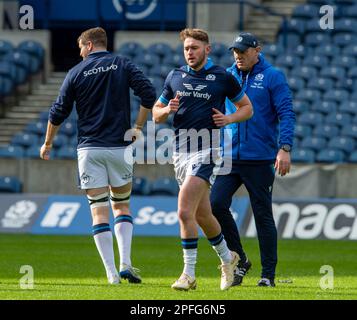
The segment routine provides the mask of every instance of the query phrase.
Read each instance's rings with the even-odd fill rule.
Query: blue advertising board
[[[90,209],[86,197],[76,196],[49,196],[42,212],[31,229],[31,233],[38,234],[91,234],[91,220]],[[134,225],[134,234],[139,235],[162,236],[175,236],[179,235],[179,225],[177,215],[177,198],[166,196],[152,196],[148,197],[140,196],[133,196],[130,203]],[[232,208],[234,216],[239,226],[243,221],[248,208],[249,202],[248,198],[240,198],[233,201]],[[238,220],[238,211],[240,215]]]
[[[28,194],[0,194],[0,233],[23,233],[44,234],[91,235],[92,223],[89,205],[85,196],[34,195]],[[273,199],[273,214],[279,237],[287,239],[308,239],[357,240],[357,199]],[[149,236],[179,236],[179,226],[177,212],[177,197],[167,196],[132,196],[130,205],[134,224],[134,235]],[[242,237],[257,237],[257,232],[248,197],[235,197],[232,202],[231,211]]]

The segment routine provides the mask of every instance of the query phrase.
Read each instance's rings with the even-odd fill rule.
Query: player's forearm
[[[147,120],[148,115],[151,111],[151,109],[146,108],[142,106],[140,106],[139,114],[138,115],[135,122],[135,128],[140,129],[142,129],[144,126]]]
[[[239,107],[236,112],[227,116],[228,118],[229,123],[234,123],[241,122],[245,121],[249,119],[253,116],[253,109],[251,104],[247,104]]]
[[[168,111],[167,113],[166,107],[160,107],[162,106],[155,105],[153,109],[153,119],[155,123],[162,123],[166,121],[169,115]]]
[[[45,138],[45,140],[44,144],[47,146],[52,146],[53,141],[60,127],[60,125],[56,126],[54,125],[49,121],[48,120],[47,130]]]

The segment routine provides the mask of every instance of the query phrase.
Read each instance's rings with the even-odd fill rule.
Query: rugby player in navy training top
[[[184,46],[184,54],[187,64],[179,69],[172,70],[167,77],[162,94],[153,109],[153,118],[156,123],[164,122],[170,113],[174,113],[174,121],[176,148],[173,156],[176,178],[180,186],[180,191],[178,197],[178,215],[180,226],[180,233],[184,259],[184,267],[182,275],[171,287],[176,290],[188,290],[196,288],[195,267],[197,256],[198,231],[197,222],[200,226],[221,260],[221,289],[226,290],[232,285],[234,272],[239,260],[239,255],[229,250],[222,234],[220,226],[216,219],[212,214],[209,198],[210,187],[215,179],[215,174],[219,167],[219,141],[214,141],[214,130],[219,132],[219,128],[234,122],[239,122],[249,119],[252,115],[252,105],[235,78],[223,68],[214,65],[208,57],[210,50],[209,37],[205,31],[198,29],[185,29],[179,34]],[[230,99],[237,108],[236,112],[228,116],[224,115],[226,96]],[[202,133],[202,139],[196,143],[192,138],[192,131]]]
[[[126,148],[130,148],[131,141],[125,141],[125,133],[131,129],[130,120],[130,103],[129,88],[133,89],[135,94],[141,98],[140,111],[133,129],[135,137],[139,135],[156,100],[155,90],[151,83],[137,67],[126,58],[111,54],[107,50],[107,38],[105,30],[101,28],[93,28],[82,33],[78,39],[78,43],[83,61],[69,71],[60,90],[59,96],[50,109],[47,131],[45,141],[39,153],[42,159],[48,160],[52,146],[53,140],[61,124],[70,115],[75,101],[78,115],[78,164],[81,188],[86,191],[91,210],[93,221],[93,234],[96,245],[104,265],[109,283],[114,284],[120,283],[120,277],[134,283],[140,283],[141,279],[138,273],[138,269],[132,267],[131,260],[131,245],[133,229],[132,217],[129,208],[129,203],[132,187],[133,162],[128,155],[132,152],[125,152]],[[115,218],[115,224],[114,229],[119,248],[120,262],[119,274],[115,264],[113,246],[113,238],[109,223],[109,205],[110,201]]]

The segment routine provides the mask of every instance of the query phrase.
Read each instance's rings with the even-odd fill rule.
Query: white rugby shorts
[[[77,150],[78,156],[78,165],[80,184],[81,189],[87,189],[100,188],[109,186],[116,187],[120,187],[129,183],[132,182],[133,170],[133,157],[132,146],[127,147],[113,148],[82,148]]]
[[[181,187],[185,180],[187,176],[196,176],[208,182],[211,186],[214,184],[217,174],[219,171],[222,163],[221,150],[220,148],[214,148],[190,153],[185,153],[173,152],[173,160],[175,175],[177,181],[180,187]]]

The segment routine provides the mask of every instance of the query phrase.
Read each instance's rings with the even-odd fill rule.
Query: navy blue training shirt
[[[180,129],[195,129],[198,131],[202,129],[207,129],[211,131],[219,128],[214,124],[212,107],[225,114],[225,100],[227,96],[233,103],[243,99],[244,93],[240,85],[236,78],[230,73],[220,66],[213,65],[212,61],[208,59],[207,63],[202,69],[197,72],[193,70],[188,66],[181,67],[180,69],[175,69],[170,72],[166,79],[162,95],[158,100],[166,105],[178,94],[180,97],[179,109],[174,116],[174,121],[173,125],[175,129],[176,141],[176,149],[178,152],[179,144],[178,137],[180,134]]]
[[[115,55],[105,51],[99,51],[93,53],[69,71],[61,87],[59,96],[50,109],[49,120],[54,125],[59,125],[70,115],[75,101],[78,115],[78,148],[89,147],[119,147],[129,145],[131,141],[124,141],[125,132],[131,128],[130,113],[130,88],[134,90],[134,94],[140,98],[142,106],[149,109],[153,107],[156,97],[155,89],[151,83],[137,67],[127,58]]]

